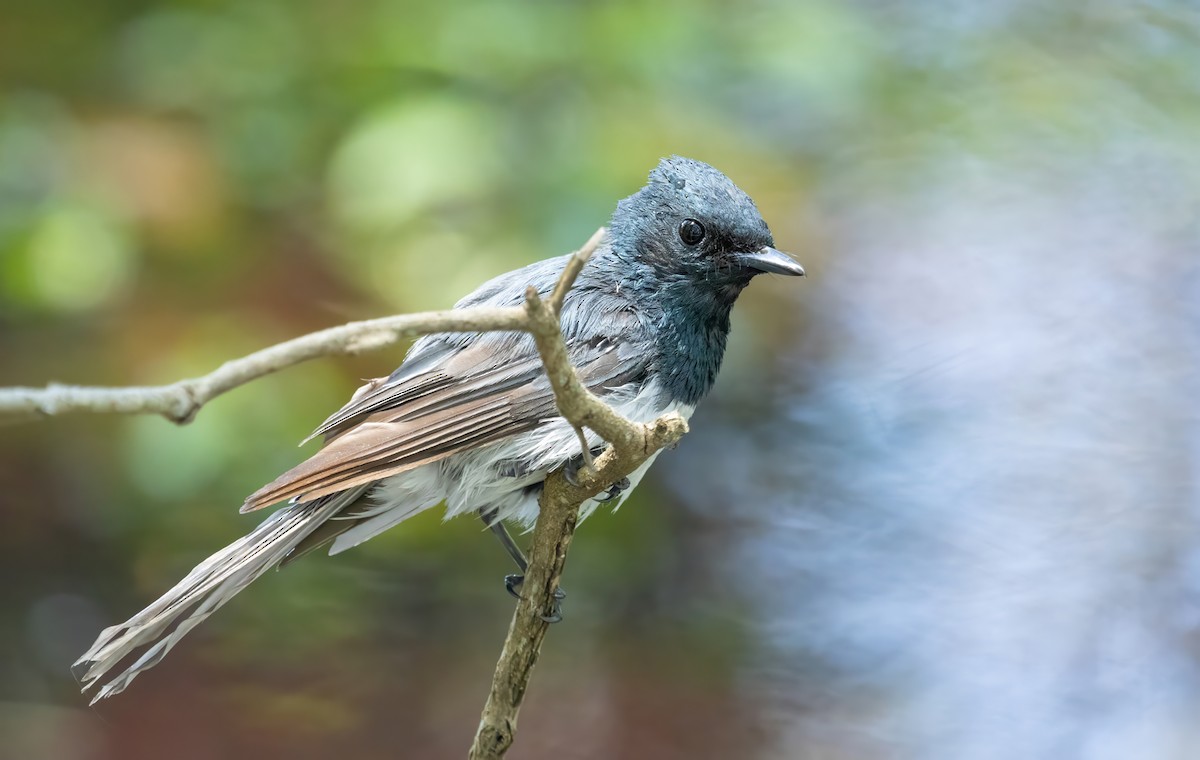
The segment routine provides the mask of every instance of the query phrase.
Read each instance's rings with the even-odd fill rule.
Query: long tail
[[[137,675],[157,664],[190,631],[255,579],[279,564],[300,543],[335,514],[356,502],[371,486],[365,485],[308,502],[294,504],[277,511],[250,533],[208,558],[154,603],[124,623],[103,630],[94,645],[72,666],[85,692],[96,685],[121,661],[141,646],[150,645],[131,665],[103,685],[93,698],[92,703],[123,691]]]

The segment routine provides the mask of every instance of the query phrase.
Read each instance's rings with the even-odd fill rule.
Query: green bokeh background
[[[1095,738],[1108,712],[1016,718],[1020,735],[928,705],[918,684],[941,682],[915,650],[932,644],[892,607],[857,604],[854,624],[806,605],[854,567],[897,582],[887,598],[936,598],[957,564],[911,579],[894,571],[928,548],[894,521],[942,536],[937,509],[904,510],[906,499],[969,511],[972,484],[919,501],[911,488],[991,463],[968,452],[1000,430],[967,431],[928,411],[958,387],[940,368],[983,342],[972,309],[1032,314],[1058,299],[1046,272],[1121,274],[1128,289],[1097,292],[1102,314],[1169,314],[1145,329],[1167,342],[1160,354],[1094,358],[1067,368],[1064,351],[1089,341],[1071,315],[1048,315],[1035,363],[1018,449],[1042,434],[1068,447],[1081,427],[1043,417],[1056,401],[1054,378],[1128,377],[1097,409],[1158,395],[1164,406],[1138,413],[1142,426],[1173,425],[1169,473],[1135,469],[1118,482],[1134,491],[1166,481],[1179,536],[1135,544],[1146,567],[1184,567],[1192,554],[1197,434],[1195,395],[1196,204],[1200,173],[1200,16],[1185,2],[481,2],[9,1],[0,6],[0,385],[161,383],[208,371],[227,359],[304,332],[354,319],[448,306],[490,276],[579,246],[664,154],[688,155],[717,165],[755,198],[778,242],[809,268],[808,282],[761,278],[744,295],[722,380],[684,442],[616,516],[601,515],[584,526],[568,564],[568,621],[552,631],[524,713],[515,757],[899,758],[904,757],[1195,757],[1200,740],[1179,715],[1198,703],[1191,628],[1173,638],[1184,675],[1149,687],[1178,697],[1112,755]],[[310,558],[259,581],[120,697],[88,710],[66,668],[100,630],[146,605],[198,561],[255,524],[236,510],[244,496],[305,455],[293,446],[366,379],[390,372],[401,348],[300,366],[224,395],[183,428],[156,418],[66,417],[0,428],[0,756],[29,758],[458,757],[468,745],[512,607],[500,584],[508,560],[475,523],[426,514],[346,555]],[[776,576],[754,563],[765,530],[783,556],[823,556],[823,565]],[[1087,514],[1106,505],[1065,465],[1047,477]],[[920,441],[964,458],[915,477],[901,457]],[[843,463],[893,462],[905,478],[861,481]],[[989,712],[986,680],[943,699]],[[1004,280],[1005,256],[1032,244],[1035,250],[1020,281]],[[1109,220],[1146,236],[1104,254]],[[954,234],[929,234],[927,220],[956,212],[965,220]],[[911,316],[915,331],[866,323],[871,313]],[[925,257],[917,240],[936,237],[963,256]],[[980,301],[947,305],[984,271]],[[857,630],[908,632],[866,646]],[[997,198],[975,191],[999,175],[1010,184]],[[985,241],[1000,252],[986,262],[965,251]],[[930,371],[916,400],[905,377]],[[1031,225],[1011,209],[1051,209]],[[796,609],[797,634],[771,616]],[[1075,690],[1038,690],[1073,706]],[[1060,551],[1032,541],[1030,557]],[[1068,634],[1065,651],[1090,651]]]

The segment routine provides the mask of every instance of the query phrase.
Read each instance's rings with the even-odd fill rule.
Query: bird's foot
[[[566,593],[561,587],[555,589],[553,606],[549,615],[540,616],[543,621],[551,624],[559,622],[563,619],[561,609],[561,604],[566,597]],[[518,599],[521,598],[520,591],[524,581],[524,576],[516,574],[505,575],[504,581],[505,587],[509,594]]]
[[[572,486],[579,487],[578,477],[579,471],[584,467],[584,459],[582,455],[578,455],[568,461],[564,468],[564,477]],[[608,488],[601,496],[594,497],[594,501],[603,503],[608,502],[616,498],[624,491],[630,487],[630,480],[626,477],[621,479]],[[594,458],[603,452],[604,447],[595,447],[590,452]]]
[[[616,498],[631,486],[628,477],[623,477],[607,489],[602,496],[593,497],[595,502],[605,503],[611,501]]]
[[[603,453],[604,447],[598,447],[591,448],[589,453],[590,457],[585,460],[583,454],[577,455],[568,460],[564,467],[564,477],[572,486],[579,487],[578,476],[580,470],[584,468],[586,460],[590,468],[590,462]]]

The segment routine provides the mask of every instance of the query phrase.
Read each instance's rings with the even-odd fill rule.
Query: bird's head
[[[682,280],[709,285],[734,297],[754,276],[765,272],[796,276],[804,276],[804,269],[787,255],[775,249],[772,235],[752,199],[721,172],[702,162],[676,156],[662,160],[650,174],[648,183],[637,193],[619,202],[611,221],[611,239],[614,250],[648,264],[666,281]]]

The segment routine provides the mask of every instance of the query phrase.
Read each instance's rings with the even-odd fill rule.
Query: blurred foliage
[[[834,455],[881,460],[945,421],[942,389],[897,401],[886,373],[863,410],[854,373],[890,362],[925,338],[855,321],[865,313],[901,313],[932,334],[948,336],[969,312],[941,308],[971,271],[995,274],[972,308],[995,300],[1036,311],[1056,294],[1006,289],[1017,245],[931,271],[910,248],[908,222],[966,208],[974,221],[1004,205],[1074,198],[1044,227],[989,227],[998,240],[1040,239],[1092,202],[1132,214],[1195,257],[1194,206],[1200,174],[1200,12],[1192,2],[961,1],[497,2],[122,0],[10,0],[0,7],[0,384],[164,382],[207,371],[226,359],[309,330],[351,319],[448,306],[489,276],[580,245],[663,154],[691,155],[722,168],[756,199],[779,242],[809,267],[809,284],[758,282],[744,298],[720,387],[693,426],[709,430],[662,459],[668,480],[649,479],[625,510],[587,523],[568,565],[569,622],[552,633],[519,740],[526,757],[808,757],[798,747],[825,747],[840,757],[914,756],[800,729],[808,715],[870,718],[885,699],[820,697],[844,663],[871,648],[839,647],[817,613],[780,646],[779,600],[813,592],[822,571],[809,568],[781,579],[760,564],[773,554],[748,539],[765,510],[821,525],[831,504],[859,503],[864,524],[891,525],[895,482],[825,491],[811,463]],[[257,584],[125,695],[91,714],[34,705],[0,711],[0,736],[18,736],[21,757],[393,756],[397,743],[416,757],[457,756],[467,743],[511,606],[499,583],[507,560],[477,525],[427,514],[335,561],[315,556]],[[220,398],[183,429],[157,419],[62,419],[7,428],[0,452],[0,568],[0,700],[79,707],[66,666],[102,626],[125,618],[251,524],[235,511],[244,496],[304,455],[291,447],[366,378],[390,372],[401,351],[301,366]],[[774,657],[801,663],[807,699],[785,706],[754,674]],[[882,435],[868,422],[898,406],[929,413]],[[999,200],[968,200],[999,168],[1018,178]],[[897,280],[938,285],[924,302],[904,296]],[[738,490],[765,450],[777,467]],[[854,356],[850,344],[891,346],[892,355]],[[1099,203],[1105,177],[1130,192]],[[1086,251],[1070,251],[1070,272],[1087,269]],[[581,724],[599,725],[582,746],[571,737]],[[920,353],[914,373],[947,359]],[[964,246],[990,234],[965,225]],[[815,552],[811,540],[795,539],[788,550]],[[1169,166],[1170,188],[1152,171]]]

